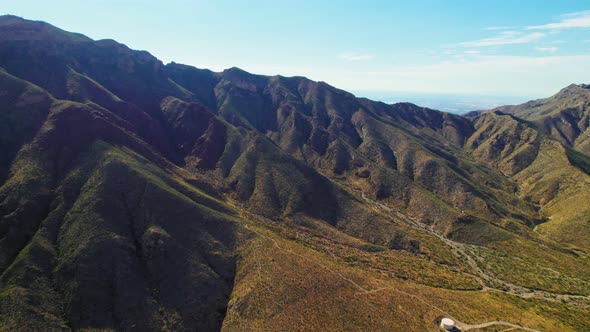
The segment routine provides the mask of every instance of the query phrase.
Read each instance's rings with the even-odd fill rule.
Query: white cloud
[[[480,54],[481,52],[477,50],[468,50],[463,53],[467,54],[472,55]]]
[[[519,32],[513,31],[504,31],[499,35],[495,37],[486,38],[478,40],[472,41],[462,42],[457,44],[458,46],[469,47],[482,47],[503,45],[520,44],[530,43],[531,42],[539,39],[545,36],[545,34],[540,32],[536,32],[525,34]]]
[[[572,83],[588,82],[587,72],[590,72],[590,54],[571,56],[475,56],[467,61],[445,61],[430,65],[400,66],[391,67],[387,70],[368,72],[350,72],[338,77],[327,77],[323,80],[345,89],[385,90],[398,91],[440,93],[481,94],[515,96],[528,96],[547,97],[555,93],[560,89]]]
[[[578,13],[567,14],[562,16],[559,22],[550,23],[541,25],[533,26],[528,26],[527,29],[546,30],[568,29],[571,28],[590,28],[590,11],[576,12]]]
[[[554,52],[558,51],[559,48],[557,47],[536,47],[535,50],[543,52]]]
[[[491,26],[493,27],[489,27],[485,28],[485,30],[492,31],[504,30],[508,30],[513,29],[513,27],[507,26]]]
[[[373,59],[374,57],[373,55],[360,53],[349,52],[345,52],[338,55],[339,58],[348,61],[361,61]]]

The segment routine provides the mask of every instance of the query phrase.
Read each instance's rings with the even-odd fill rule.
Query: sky
[[[346,1],[217,0],[117,1],[110,0],[62,1],[4,0],[0,12],[48,22],[63,29],[82,33],[94,39],[114,39],[134,49],[146,50],[166,63],[173,61],[218,71],[234,66],[259,74],[309,77],[361,95],[372,95],[381,100],[404,92],[408,95],[423,94],[518,97],[525,100],[550,96],[571,83],[590,83],[590,1],[482,0]]]

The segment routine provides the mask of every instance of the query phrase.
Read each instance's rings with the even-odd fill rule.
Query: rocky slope
[[[533,123],[544,132],[568,147],[572,147],[586,154],[590,154],[590,131],[588,130],[590,126],[590,87],[583,84],[579,85],[573,84],[566,87],[550,98],[530,101],[520,105],[500,107],[496,109],[503,112],[512,114]]]
[[[536,124],[502,112],[488,113],[470,119],[409,104],[385,104],[359,98],[326,84],[301,77],[259,76],[234,68],[218,73],[174,63],[165,65],[145,51],[134,51],[112,40],[97,41],[41,23],[8,16],[0,17],[0,213],[0,330],[58,329],[155,330],[387,330],[397,323],[415,331],[436,330],[436,322],[443,314],[471,324],[497,318],[544,330],[577,330],[587,327],[590,287],[588,213],[583,206],[590,183],[590,157],[548,137]]]

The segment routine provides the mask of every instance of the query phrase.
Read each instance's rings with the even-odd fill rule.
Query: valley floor
[[[443,272],[423,269],[420,276],[401,276],[399,267],[383,268],[373,256],[388,255],[394,266],[404,252],[368,253],[358,249],[353,239],[333,234],[329,237],[318,236],[318,229],[311,230],[309,226],[284,225],[243,211],[244,229],[257,237],[244,247],[234,291],[223,327],[224,331],[253,330],[289,330],[298,331],[321,330],[339,330],[350,331],[367,328],[376,331],[385,331],[395,326],[407,326],[407,331],[437,331],[440,318],[451,317],[462,331],[480,330],[565,331],[576,331],[588,326],[585,318],[590,308],[590,297],[530,289],[507,282],[482,269],[476,246],[466,245],[444,238],[428,227],[395,211],[397,220],[417,229],[434,235],[447,245],[456,258],[467,263],[468,269],[440,264],[449,273],[457,272],[467,279],[464,289],[457,285],[447,288],[430,278]],[[326,317],[348,317],[348,320],[326,325],[330,320]],[[385,211],[390,208],[375,202],[370,202]]]

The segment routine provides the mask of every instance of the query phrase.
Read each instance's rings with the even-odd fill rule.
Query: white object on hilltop
[[[440,325],[441,327],[442,328],[449,331],[455,328],[455,322],[451,319],[447,318],[443,318],[441,321]]]

